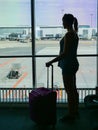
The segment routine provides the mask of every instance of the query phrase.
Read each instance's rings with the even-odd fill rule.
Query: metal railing
[[[24,103],[29,102],[29,93],[34,89],[32,88],[0,88],[0,102],[3,103],[8,103],[12,102],[17,103],[22,103],[22,102]],[[95,88],[77,88],[79,95],[79,102],[81,103],[85,102],[84,101],[85,96],[92,94],[93,94],[97,93],[95,92]],[[57,102],[60,103],[67,103],[67,95],[64,89],[65,88],[57,88],[59,89],[55,91],[57,91]]]

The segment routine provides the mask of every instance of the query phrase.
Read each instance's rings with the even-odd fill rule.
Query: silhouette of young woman
[[[68,111],[69,109],[68,115],[64,116],[61,120],[63,122],[72,120],[76,119],[79,115],[78,111],[79,97],[76,86],[76,72],[78,71],[79,65],[77,57],[77,52],[78,44],[79,40],[77,32],[78,32],[78,22],[76,18],[71,14],[64,14],[63,18],[62,19],[64,29],[67,29],[67,32],[61,40],[60,43],[60,52],[59,56],[58,56],[45,64],[48,68],[52,63],[57,62],[58,62],[58,66],[62,69],[62,74],[64,86],[66,92],[68,97]]]

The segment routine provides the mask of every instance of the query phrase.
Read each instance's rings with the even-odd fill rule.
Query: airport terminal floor
[[[96,130],[94,129],[93,129],[97,123],[98,122],[89,122],[91,121],[90,119],[92,118],[89,118],[89,114],[88,110],[84,108],[85,107],[79,109],[80,117],[81,118],[77,120],[73,123],[72,124],[68,123],[62,124],[59,120],[63,114],[64,116],[65,112],[67,115],[67,108],[61,107],[57,107],[57,122],[55,126],[55,128],[53,128],[49,126],[39,126],[34,123],[30,118],[29,113],[29,108],[27,107],[4,107],[6,108],[0,107],[0,130],[23,130],[21,129],[26,130],[62,130],[60,129],[65,130]]]

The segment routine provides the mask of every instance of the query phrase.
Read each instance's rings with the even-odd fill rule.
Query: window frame
[[[35,0],[31,0],[31,26],[32,36],[31,34],[32,40],[32,44],[31,48],[32,50],[32,54],[30,55],[22,55],[14,56],[16,55],[4,56],[0,56],[0,58],[15,58],[13,57],[20,58],[25,58],[23,57],[27,58],[30,57],[28,58],[32,58],[32,80],[33,88],[36,88],[36,79],[37,81],[36,76],[36,58],[38,57],[42,58],[45,57],[55,57],[58,55],[36,55],[35,50]],[[97,44],[96,48],[97,50],[97,54],[85,54],[77,55],[77,57],[96,57],[97,61],[97,67],[96,65],[97,69],[97,73],[96,71],[97,75],[97,76],[96,80],[97,78],[96,85],[98,88],[98,34],[97,36],[97,42],[96,40]],[[98,0],[97,1],[97,35],[98,33]]]

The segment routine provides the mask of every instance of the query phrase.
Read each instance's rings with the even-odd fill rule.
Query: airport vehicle
[[[7,78],[12,79],[18,79],[21,75],[20,68],[21,68],[20,64],[16,63],[15,65],[15,62],[12,66],[12,67],[7,76]]]

